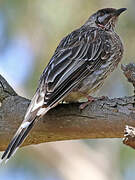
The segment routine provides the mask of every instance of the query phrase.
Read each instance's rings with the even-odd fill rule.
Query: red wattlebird
[[[7,160],[15,153],[17,149],[25,139],[35,123],[52,108],[56,106],[59,102],[63,100],[68,101],[77,101],[81,98],[91,94],[101,87],[104,81],[109,74],[115,69],[122,58],[123,52],[123,46],[120,38],[114,30],[117,20],[120,14],[126,10],[126,8],[117,9],[109,8],[99,10],[91,16],[88,19],[85,24],[62,39],[50,61],[41,76],[38,87],[34,96],[31,101],[23,121],[1,158],[3,160]]]

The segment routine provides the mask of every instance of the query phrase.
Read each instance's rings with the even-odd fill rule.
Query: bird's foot
[[[89,101],[82,103],[79,107],[79,109],[82,110],[91,103],[97,100],[103,100],[107,97],[105,96],[97,97],[95,98],[91,96],[87,96],[87,100]]]
[[[89,104],[95,101],[95,98],[91,96],[87,96],[87,100],[89,101],[82,103],[79,107],[79,109],[82,110]]]

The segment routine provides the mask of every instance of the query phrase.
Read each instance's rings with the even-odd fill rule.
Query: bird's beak
[[[116,16],[118,16],[123,12],[127,10],[127,8],[119,8],[121,9],[117,9],[114,14]]]

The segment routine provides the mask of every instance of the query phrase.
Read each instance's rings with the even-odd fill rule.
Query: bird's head
[[[90,17],[86,23],[84,24],[89,25],[91,25],[92,27],[92,25],[103,28],[104,29],[114,29],[115,25],[120,14],[126,10],[126,8],[115,9],[113,8],[107,8],[99,10],[91,16]]]

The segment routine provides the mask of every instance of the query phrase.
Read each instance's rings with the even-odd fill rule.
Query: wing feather
[[[92,73],[104,63],[101,58],[103,51],[104,42],[102,42],[100,37],[97,32],[95,34],[96,28],[95,30],[91,32],[93,38],[88,38],[89,34],[89,32],[82,32],[85,34],[76,33],[76,31],[74,35],[74,32],[70,35],[68,37],[64,38],[64,44],[62,41],[56,50],[55,53],[47,67],[50,71],[46,70],[45,69],[44,74],[41,78],[41,83],[43,79],[46,88],[45,89],[44,104],[48,106],[52,106],[56,104],[68,94],[72,91],[72,89],[78,85],[83,79]],[[74,40],[72,43],[70,36],[74,36]]]
[[[87,29],[83,27],[71,33],[61,41],[49,63],[42,74],[41,79],[40,77],[39,85],[26,113],[24,120],[4,153],[1,160],[8,159],[15,153],[17,149],[27,136],[33,126],[39,117],[41,117],[49,110],[56,105],[67,95],[76,87],[78,86],[81,81],[82,81],[96,70],[100,68],[101,65],[103,65],[109,57],[108,50],[104,50],[107,48],[104,48],[105,44],[104,40],[102,40],[101,36],[102,35],[98,33],[96,28]]]

